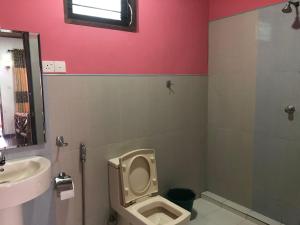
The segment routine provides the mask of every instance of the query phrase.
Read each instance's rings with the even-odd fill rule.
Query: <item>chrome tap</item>
[[[2,150],[0,150],[0,167],[5,165],[6,163],[6,159],[4,153],[4,151]]]

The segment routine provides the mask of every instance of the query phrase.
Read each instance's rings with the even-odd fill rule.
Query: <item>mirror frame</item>
[[[32,138],[32,144],[28,145],[21,146],[15,145],[8,146],[1,149],[0,150],[13,149],[38,145],[46,143],[46,127],[45,116],[44,93],[43,79],[42,66],[41,47],[40,40],[40,34],[31,32],[21,31],[6,29],[0,29],[0,37],[15,38],[21,38],[23,42],[23,46],[24,50],[27,76],[28,84],[28,90],[30,113],[31,126]],[[30,41],[30,36],[35,36],[37,40],[38,56],[39,65],[32,65],[32,59]],[[37,130],[37,114],[36,110],[37,100],[41,105],[41,120],[41,126],[39,130]],[[35,66],[35,70],[37,70],[39,74],[33,74],[33,66]],[[34,83],[38,83],[41,85],[38,87],[34,86]],[[38,92],[40,93],[35,93],[35,91]]]

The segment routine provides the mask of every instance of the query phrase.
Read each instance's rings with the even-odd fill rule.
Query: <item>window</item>
[[[135,0],[64,0],[65,4],[65,18],[67,23],[108,28],[115,29],[130,31],[136,31],[136,12]]]

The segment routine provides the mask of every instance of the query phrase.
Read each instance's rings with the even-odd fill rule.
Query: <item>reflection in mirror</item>
[[[31,34],[27,32],[18,32],[6,30],[0,30],[0,116],[0,149],[7,148],[27,146],[35,144],[42,144],[45,140],[43,103],[40,62],[39,37],[37,34]]]

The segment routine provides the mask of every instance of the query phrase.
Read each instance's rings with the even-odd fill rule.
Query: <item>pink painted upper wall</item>
[[[76,25],[64,24],[63,0],[10,0],[1,2],[0,13],[0,27],[4,28],[37,32],[41,34],[42,60],[66,60],[68,73],[83,74],[206,74],[208,61],[208,0],[138,0],[138,19],[138,32],[134,33]]]
[[[224,17],[233,16],[233,15],[253,10],[259,8],[282,2],[286,2],[283,0],[210,0],[209,15],[210,20],[214,20],[219,19]]]

